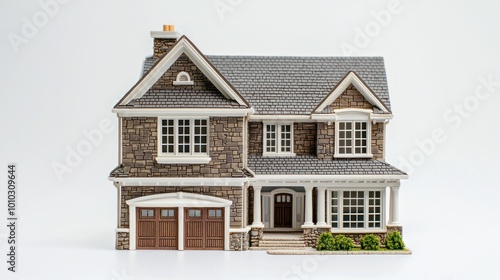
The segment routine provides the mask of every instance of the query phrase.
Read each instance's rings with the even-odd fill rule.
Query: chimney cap
[[[165,39],[176,39],[180,38],[181,34],[175,31],[175,25],[163,25],[163,31],[151,31],[151,36],[152,38]]]

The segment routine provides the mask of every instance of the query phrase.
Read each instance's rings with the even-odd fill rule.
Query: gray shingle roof
[[[278,157],[266,157],[254,155],[249,155],[248,160],[248,167],[257,175],[278,175],[282,174],[301,175],[306,175],[310,174],[315,175],[399,175],[407,175],[403,172],[387,163],[378,160],[368,159],[345,159],[325,160],[319,159],[314,156]]]
[[[349,71],[353,71],[368,85],[387,108],[391,111],[384,62],[382,57],[303,57],[271,56],[206,56],[221,73],[251,105],[255,109],[257,114],[310,114],[313,110],[331,91],[334,87]],[[151,68],[154,62],[153,58],[146,58],[144,65],[144,73]]]
[[[215,90],[198,90],[176,89],[174,90],[150,90],[140,98],[133,100],[124,106],[117,106],[120,108],[128,108],[132,107],[135,108],[246,108],[246,106],[239,105],[236,101],[228,99]]]

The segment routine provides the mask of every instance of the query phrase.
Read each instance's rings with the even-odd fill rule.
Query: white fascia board
[[[312,114],[311,117],[312,120],[321,121],[335,121],[339,119],[341,119],[338,114]],[[377,122],[382,122],[390,120],[393,118],[393,114],[378,114],[370,113],[368,118],[372,121]]]
[[[231,233],[245,233],[250,231],[252,227],[250,226],[246,226],[248,227],[240,228],[230,228],[229,231]]]
[[[135,99],[142,97],[161,77],[184,52],[221,92],[225,97],[236,101],[241,105],[248,106],[237,93],[233,89],[204,58],[186,38],[181,38],[173,48],[169,51],[167,55],[160,60],[150,71],[144,79],[140,80],[130,93],[121,101],[119,105],[124,105]]]
[[[334,181],[358,181],[381,180],[393,180],[408,179],[408,175],[382,175],[384,174],[376,175],[317,175],[313,174],[309,175],[299,175],[288,174],[284,175],[258,175],[253,179],[256,181],[278,181],[276,182],[285,181],[302,181],[307,182]]]
[[[308,120],[312,120],[310,115],[250,115],[249,117],[249,121],[262,121],[277,122],[281,121],[286,122],[292,122],[296,121],[300,122],[304,122]]]
[[[375,96],[375,95],[362,81],[354,72],[350,72],[336,87],[316,110],[315,113],[321,113],[325,107],[333,103],[347,88],[352,83],[360,93],[372,104],[376,106],[382,110],[386,113],[389,113],[389,111]]]
[[[109,181],[118,182],[123,186],[184,186],[188,187],[197,186],[238,186],[243,187],[245,182],[247,181],[247,178],[185,178],[171,177],[173,178],[165,177],[160,177],[150,178],[138,177],[130,178],[108,177]]]
[[[238,117],[245,116],[254,112],[253,108],[243,109],[210,108],[191,109],[185,108],[172,108],[168,109],[164,108],[147,108],[125,109],[119,108],[111,110],[113,113],[117,113],[119,117],[182,117],[186,116],[197,117],[217,116]]]
[[[377,122],[389,121],[390,120],[394,117],[393,116],[392,114],[371,114],[370,117],[371,120]]]

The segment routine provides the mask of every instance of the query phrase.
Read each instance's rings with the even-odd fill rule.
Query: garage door
[[[191,249],[198,250],[224,250],[224,208],[185,208],[185,249],[187,250]]]
[[[178,214],[177,208],[137,208],[137,249],[171,249],[176,250],[178,247]]]

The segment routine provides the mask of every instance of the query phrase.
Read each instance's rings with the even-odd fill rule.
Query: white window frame
[[[177,80],[173,81],[173,85],[194,85],[194,83],[191,79],[190,75],[186,72],[184,71],[182,71],[177,74],[176,79]],[[187,78],[185,79],[187,80],[182,80],[183,77]]]
[[[156,162],[163,164],[205,164],[210,162],[211,158],[209,156],[210,144],[210,121],[208,117],[158,117],[157,132],[157,152]],[[174,120],[174,153],[163,153],[162,148],[162,120]],[[195,120],[207,120],[207,135],[206,133],[207,141],[206,145],[207,147],[205,153],[194,153],[195,141]],[[179,120],[190,120],[190,134],[189,153],[178,153],[178,124]]]
[[[331,202],[332,196],[332,191],[338,191],[338,200],[339,202],[337,206],[339,211],[338,212],[338,228],[331,228],[332,232],[340,233],[345,232],[382,232],[386,230],[386,192],[385,188],[328,188],[327,191],[327,221],[328,225],[332,225],[332,214],[331,210],[332,206]],[[343,191],[363,191],[364,193],[364,228],[343,228]],[[369,191],[379,191],[381,203],[380,207],[381,211],[380,213],[381,217],[380,223],[381,227],[376,227],[370,228],[369,225]]]
[[[295,156],[294,149],[294,122],[263,122],[263,156]],[[276,140],[275,152],[267,152],[267,125],[276,125],[276,135],[275,142]],[[290,152],[282,152],[281,149],[282,148],[281,143],[281,133],[282,125],[290,125]]]
[[[342,109],[335,112],[337,115],[335,122],[335,152],[334,157],[339,158],[371,158],[374,156],[371,152],[371,139],[372,129],[371,125],[370,116],[371,110],[355,109]],[[352,122],[352,153],[346,154],[347,153],[341,154],[339,152],[339,127],[341,122]],[[366,153],[355,153],[355,122],[366,122],[366,127],[367,135],[366,140],[367,142]]]

